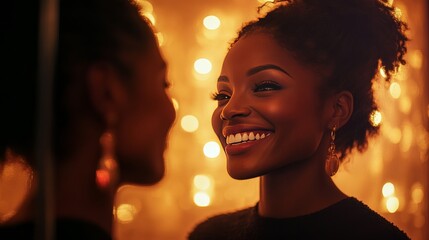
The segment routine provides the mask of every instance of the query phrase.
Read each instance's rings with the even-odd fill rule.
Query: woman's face
[[[329,112],[320,95],[319,87],[322,82],[322,77],[310,68],[298,62],[289,51],[279,46],[275,40],[267,34],[259,33],[252,33],[235,43],[225,58],[217,86],[218,93],[215,97],[218,102],[218,106],[215,110],[212,117],[212,125],[226,153],[228,173],[235,179],[245,179],[263,175],[288,166],[292,163],[313,159],[326,153],[326,149],[319,149],[322,138],[328,126]]]
[[[132,86],[125,92],[128,94],[127,101],[119,119],[116,143],[118,159],[120,159],[121,179],[125,182],[129,182],[141,184],[151,184],[160,180],[164,174],[164,160],[163,156],[166,145],[166,139],[170,128],[175,118],[175,112],[170,98],[166,91],[167,82],[166,77],[166,64],[159,51],[157,44],[153,40],[153,45],[143,58],[138,58],[134,63],[134,74],[131,80]]]

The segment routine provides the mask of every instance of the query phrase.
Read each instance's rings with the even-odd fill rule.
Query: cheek
[[[221,141],[221,143],[223,139],[222,130],[222,121],[220,117],[220,116],[222,109],[220,108],[216,108],[213,113],[212,116],[212,120],[211,118],[212,123],[212,127],[214,131],[218,137]]]

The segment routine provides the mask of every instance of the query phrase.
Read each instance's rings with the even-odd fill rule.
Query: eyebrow
[[[292,77],[287,71],[280,67],[276,65],[272,64],[268,64],[264,65],[258,66],[252,68],[247,71],[246,76],[250,76],[262,71],[269,69],[272,69],[280,71],[291,77]],[[229,82],[229,81],[228,77],[222,75],[218,77],[218,82]]]
[[[254,67],[248,70],[246,74],[248,76],[250,76],[262,71],[269,69],[272,69],[280,71],[284,73],[290,77],[293,77],[287,71],[280,67],[276,65],[272,64],[265,64],[267,65],[262,65]]]

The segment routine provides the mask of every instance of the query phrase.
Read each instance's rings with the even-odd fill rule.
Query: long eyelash
[[[219,92],[213,92],[212,94],[211,92],[210,98],[213,100],[217,100],[218,95],[219,97]]]
[[[264,81],[257,83],[254,84],[254,88],[256,88],[265,84],[271,84],[277,86],[281,87],[280,86],[277,82],[276,82],[268,80]]]

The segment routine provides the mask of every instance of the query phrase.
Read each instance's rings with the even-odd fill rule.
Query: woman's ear
[[[113,66],[107,63],[98,63],[90,66],[87,71],[87,90],[89,101],[93,108],[99,115],[108,129],[117,122],[117,117],[122,107],[126,100],[126,93],[119,74]]]
[[[336,124],[337,129],[341,128],[343,126],[347,123],[351,116],[353,112],[353,95],[348,91],[342,91],[334,95],[333,109],[334,109],[333,113],[332,122]]]

